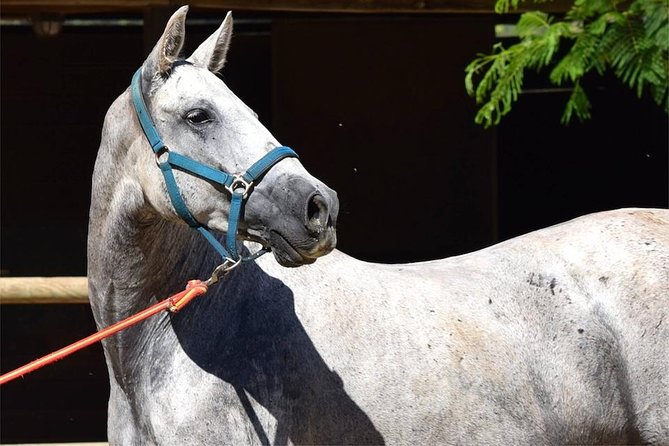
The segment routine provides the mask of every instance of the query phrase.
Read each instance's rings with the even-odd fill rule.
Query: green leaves
[[[541,12],[529,12],[522,15],[517,25],[517,31],[521,38],[520,42],[505,49],[501,43],[495,44],[492,55],[480,55],[466,67],[465,84],[468,94],[475,97],[478,103],[483,104],[475,117],[475,121],[488,127],[499,123],[502,117],[510,111],[513,103],[517,100],[522,88],[524,72],[528,69],[540,69],[549,64],[559,47],[561,37],[570,31],[564,23],[551,24],[551,16]],[[475,77],[480,73],[484,74],[475,88]]]
[[[510,111],[522,90],[524,72],[529,69],[538,70],[552,66],[548,79],[555,85],[571,84],[573,88],[561,121],[568,124],[574,116],[581,120],[590,118],[590,103],[581,84],[584,77],[593,71],[601,75],[609,69],[625,84],[636,91],[639,97],[648,92],[655,102],[669,112],[668,88],[669,82],[669,0],[638,0],[625,4],[617,0],[576,0],[564,20],[556,20],[548,14],[538,11],[527,12],[521,15],[516,25],[519,41],[506,48],[500,43],[493,46],[492,54],[481,54],[466,67],[465,84],[467,91],[481,106],[475,118],[476,122],[487,127],[498,124],[503,116]],[[496,11],[505,12],[511,7],[516,8],[520,0],[497,0]],[[567,48],[560,59],[554,60],[561,45]]]
[[[564,124],[569,123],[573,115],[575,115],[581,120],[590,119],[590,103],[586,95],[579,82],[576,82],[565,108],[561,121]]]

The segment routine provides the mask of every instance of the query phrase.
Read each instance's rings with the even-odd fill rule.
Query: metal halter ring
[[[163,147],[156,151],[155,154],[155,159],[156,163],[159,167],[168,162],[169,153],[170,151],[168,147],[167,146],[163,146]],[[164,161],[161,161],[161,157],[165,157]]]
[[[253,181],[249,181],[245,180],[241,174],[235,174],[232,181],[229,186],[225,186],[228,191],[233,194],[241,189],[243,198],[246,198],[249,192],[253,185]]]

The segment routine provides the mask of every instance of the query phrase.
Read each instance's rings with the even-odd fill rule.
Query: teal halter
[[[141,90],[141,68],[134,73],[131,85],[131,96],[138,119],[146,137],[156,157],[156,161],[163,174],[168,193],[173,207],[182,220],[201,234],[221,256],[230,269],[241,261],[252,260],[269,251],[267,247],[248,257],[243,257],[239,254],[237,246],[237,230],[244,202],[248,197],[255,182],[278,162],[287,157],[299,157],[290,147],[280,146],[273,149],[252,165],[246,172],[233,175],[203,164],[169,149],[161,139],[148,111]],[[228,228],[224,247],[216,238],[207,227],[196,220],[188,209],[181,195],[173,173],[173,168],[189,173],[225,187],[231,196]],[[172,66],[190,63],[185,61],[179,61]]]

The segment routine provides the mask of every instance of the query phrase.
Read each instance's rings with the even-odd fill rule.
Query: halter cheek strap
[[[141,90],[141,68],[134,73],[131,85],[131,96],[138,119],[146,137],[156,157],[157,164],[162,172],[171,202],[179,217],[203,236],[222,257],[224,262],[234,266],[243,260],[252,260],[269,251],[266,247],[245,259],[240,256],[237,246],[237,230],[244,202],[252,191],[253,187],[267,171],[284,158],[299,156],[289,147],[282,146],[274,148],[251,166],[246,172],[233,175],[217,169],[170,150],[161,139],[148,111]],[[228,228],[224,247],[205,225],[197,221],[188,209],[181,195],[173,171],[173,167],[225,187],[231,196]],[[185,61],[177,61],[172,67],[189,63]]]

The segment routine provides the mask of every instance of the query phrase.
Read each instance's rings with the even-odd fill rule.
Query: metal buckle
[[[155,152],[155,158],[156,164],[160,167],[164,164],[168,162],[169,153],[170,151],[168,147],[164,146]],[[164,161],[161,161],[161,157],[164,157]]]
[[[247,198],[248,193],[253,185],[253,181],[246,181],[241,174],[234,175],[230,186],[225,186],[228,191],[232,194],[236,192],[241,189],[243,198]]]
[[[216,267],[211,274],[211,277],[203,283],[207,286],[210,286],[214,284],[236,267],[242,262],[241,256],[239,259],[235,260],[228,258],[225,259],[223,263]]]

